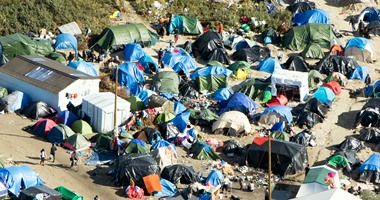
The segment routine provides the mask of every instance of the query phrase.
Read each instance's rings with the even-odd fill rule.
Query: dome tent
[[[375,58],[374,48],[370,40],[362,37],[355,37],[347,41],[345,48],[344,55],[347,56],[351,56],[356,60],[370,63],[371,62],[376,59]]]

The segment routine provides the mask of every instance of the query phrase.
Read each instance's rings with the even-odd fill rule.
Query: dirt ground
[[[34,169],[44,181],[46,185],[52,188],[62,185],[82,195],[87,199],[90,199],[97,195],[103,200],[113,200],[126,198],[122,188],[116,187],[112,184],[112,178],[106,174],[110,169],[108,166],[90,167],[83,164],[86,157],[90,156],[90,151],[86,151],[80,158],[79,171],[74,171],[68,167],[70,163],[69,159],[70,155],[66,150],[60,147],[58,149],[55,163],[47,161],[45,166],[39,165],[39,152],[43,147],[49,155],[50,144],[22,130],[23,127],[35,123],[28,119],[21,118],[15,114],[5,114],[0,116],[0,158],[4,160],[7,165],[26,165]],[[346,136],[357,134],[357,130],[353,130],[353,124],[357,113],[365,103],[366,99],[362,98],[353,99],[349,97],[349,89],[359,88],[365,85],[358,81],[349,81],[348,85],[343,89],[341,94],[336,98],[326,120],[322,123],[316,125],[311,131],[317,136],[317,147],[308,147],[309,161],[311,166],[322,163],[331,154],[328,148],[332,145],[340,143]],[[330,1],[320,0],[315,0],[317,7],[328,11],[331,21],[340,32],[346,34],[340,41],[344,45],[348,39],[352,37],[351,28],[347,20],[347,16],[359,14],[361,10],[368,6],[376,6],[376,4],[367,3],[365,4],[356,4],[356,11],[350,11],[343,8],[334,6]],[[186,152],[179,147],[179,163],[183,163],[194,167],[196,171],[201,171],[203,175],[207,175],[209,169],[206,169],[208,162],[196,160],[186,157]],[[297,176],[287,180],[278,183],[276,188],[284,188],[291,195],[295,195],[297,191],[297,187],[291,187],[285,185],[299,185],[302,181],[304,177],[303,172]],[[237,190],[238,184],[234,183],[234,189],[232,193],[244,199],[264,199],[264,189],[258,188],[253,192],[244,192]],[[145,49],[146,52],[156,58],[158,49],[169,47],[169,40],[174,39],[170,36],[164,36],[154,47]],[[377,69],[377,62],[371,64],[358,62],[363,66],[367,67],[371,75],[373,81],[379,78],[379,73],[374,71]],[[377,147],[367,148],[359,154],[360,159],[365,160],[373,153],[378,152]],[[251,143],[254,136],[251,135],[240,138],[236,138],[243,146]],[[230,138],[226,136],[204,134],[204,138],[215,138],[224,141]],[[137,15],[128,15],[129,21],[138,22],[143,22]],[[272,50],[272,55],[275,57],[280,50],[270,44],[269,46]],[[372,41],[376,50],[380,43],[380,38],[373,38]],[[238,158],[228,158],[222,157],[232,164],[239,161]],[[183,35],[178,43],[181,44],[188,40],[193,39]],[[287,60],[287,55],[294,53],[287,50],[284,53],[283,63]],[[351,179],[352,185],[358,185],[355,181]],[[278,199],[287,199],[288,197],[283,196]],[[255,130],[261,127],[254,126]],[[379,56],[379,50],[375,53]],[[357,176],[353,173],[352,178]],[[310,63],[315,63],[315,61],[310,61]],[[297,127],[296,131],[301,131]]]

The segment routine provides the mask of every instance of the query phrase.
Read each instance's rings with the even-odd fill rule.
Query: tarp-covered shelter
[[[330,24],[330,18],[327,12],[323,10],[306,10],[308,11],[296,13],[293,17],[292,22],[297,26],[301,26],[307,24]]]
[[[374,48],[370,40],[366,38],[360,37],[355,37],[348,40],[345,47],[344,54],[345,56],[349,56],[354,58],[356,60],[370,63],[375,60],[375,57]]]
[[[231,59],[237,61],[245,61],[251,64],[252,64],[258,61],[261,61],[269,57],[271,52],[269,48],[267,47],[263,47],[256,45],[249,48],[241,49],[236,51],[232,54]]]
[[[299,126],[305,125],[308,127],[312,127],[317,123],[322,122],[326,115],[329,109],[327,105],[324,104],[316,98],[313,98],[302,104],[299,104],[295,107],[292,110],[292,114],[296,117],[296,121]]]
[[[368,31],[369,36],[373,35],[374,36],[379,36],[380,34],[380,21],[373,21],[369,23],[366,27],[366,28]]]
[[[220,118],[219,117],[219,116],[210,110],[208,109],[201,110],[189,109],[190,113],[190,121],[192,124],[201,126],[205,126],[209,125],[213,123]]]
[[[292,175],[304,170],[308,163],[308,156],[306,147],[296,143],[273,139],[271,142],[271,147],[272,169],[274,173],[281,176]],[[268,168],[268,137],[256,137],[253,141],[248,150],[246,155],[246,159],[247,163],[250,167],[266,169]]]
[[[372,154],[367,160],[363,162],[363,164],[359,167],[358,174],[359,172],[358,177],[359,181],[366,182],[371,182],[377,184],[379,184],[380,182],[380,154]]]
[[[177,47],[173,48],[169,48],[164,51],[164,54],[162,60],[165,65],[169,66],[175,70],[177,72],[181,71],[177,68],[183,69],[183,73],[187,74],[191,71],[195,70],[197,67],[197,65],[193,58],[184,49]],[[179,63],[180,63],[184,66],[182,67],[178,67],[178,65],[175,69],[175,65]]]
[[[277,70],[272,74],[271,79],[271,92],[272,96],[276,96],[279,94],[284,93],[288,99],[298,99],[302,102],[303,102],[305,97],[309,94],[308,79],[308,73],[296,71],[284,70]],[[293,90],[298,89],[295,91]]]
[[[169,94],[178,95],[179,91],[179,87],[180,79],[177,73],[172,71],[163,71],[159,73],[158,73],[154,76],[152,84],[158,92],[162,94],[163,93]]]
[[[144,154],[132,153],[133,154],[124,155],[117,158],[116,165],[116,172],[115,176],[116,182],[122,186],[126,186],[130,185],[130,181],[133,180],[136,185],[142,188],[145,188],[144,177],[155,174],[160,175],[160,169],[155,160],[148,154]]]
[[[370,143],[379,144],[380,142],[380,130],[376,127],[371,127],[367,128],[363,128],[360,132],[360,134],[357,139]]]
[[[323,48],[330,48],[334,44],[339,42],[332,29],[329,24],[307,24],[305,25],[293,27],[284,35],[283,40],[283,46],[293,51],[304,50],[308,44],[319,44]]]
[[[199,160],[215,160],[220,159],[220,157],[219,155],[215,153],[214,149],[211,146],[204,142],[197,142],[193,144],[192,145],[190,149],[191,154],[193,154],[193,158]]]
[[[325,56],[323,51],[319,44],[314,43],[312,44],[308,44],[306,47],[300,54],[303,58],[318,59],[320,59],[324,57]]]
[[[249,48],[255,45],[255,42],[243,37],[239,35],[231,35],[231,36],[227,38],[224,42],[224,45],[229,48],[233,50],[238,50],[242,49]]]
[[[20,200],[34,200],[43,198],[45,200],[62,200],[62,196],[61,193],[53,189],[43,185],[39,185],[41,186],[36,186],[30,187],[21,191],[18,198]]]
[[[272,106],[268,108],[266,108],[260,117],[259,122],[263,124],[274,124],[281,121],[285,122],[290,125],[293,120],[293,117],[291,112],[292,108],[293,107],[288,106],[284,106],[280,105],[281,106]]]
[[[369,23],[375,21],[380,21],[380,16],[379,18],[380,13],[378,9],[373,7],[366,7],[366,8],[362,10],[358,17],[358,21],[363,20],[364,23]]]
[[[95,65],[93,63],[84,61],[79,61],[81,62],[72,62],[68,63],[68,66],[72,68],[80,71],[87,74],[95,77],[99,76],[99,74],[97,70]]]
[[[54,113],[55,115],[55,110],[50,107],[44,102],[40,101],[36,101],[23,108],[20,110],[20,114],[31,119],[35,119],[36,120],[40,118],[45,118],[51,117]]]
[[[26,189],[35,186],[39,186],[43,184],[43,182],[34,171],[30,167],[26,166],[12,166],[10,167],[4,168],[0,168],[0,179],[4,184],[7,188],[8,191],[17,197],[18,197],[20,192],[22,189]]]
[[[147,144],[143,141],[139,139],[134,139],[128,143],[125,149],[125,151],[127,154],[134,153],[147,153],[149,152],[149,148]]]
[[[224,48],[223,42],[220,34],[214,31],[208,31],[199,36],[199,37],[193,44],[193,49],[195,57],[196,57],[200,56],[203,60],[207,61],[212,60],[220,60],[218,59],[211,59],[211,57],[215,50],[219,48]]]
[[[338,149],[343,151],[348,150],[353,150],[357,152],[358,152],[366,147],[357,139],[351,136],[349,136],[339,144],[337,146]]]
[[[161,177],[169,181],[174,184],[180,183],[185,184],[190,184],[199,181],[195,171],[194,170],[192,166],[189,166],[181,164],[174,164],[176,165],[165,166],[167,167],[163,168],[161,175]]]
[[[154,128],[148,127],[144,127],[141,131],[133,135],[134,137],[134,138],[142,140],[147,143],[152,145],[157,143],[158,142],[162,140],[162,137],[159,131]]]
[[[145,55],[138,60],[138,61],[142,66],[144,68],[144,72],[149,74],[153,74],[151,73],[153,72],[157,73],[159,71],[159,67],[157,63],[153,60],[151,56],[147,55]]]
[[[244,113],[237,111],[227,111],[229,112],[224,112],[219,118],[219,119],[212,124],[212,132],[214,132],[219,129],[232,129],[236,134],[243,133],[250,133],[251,131],[251,126],[249,121],[247,117]]]
[[[288,59],[285,63],[281,64],[281,67],[284,69],[303,72],[308,72],[309,70],[309,65],[301,56],[293,55],[288,58]]]
[[[136,43],[127,43],[123,51],[125,61],[137,61],[146,54],[146,53],[142,48],[140,44]]]
[[[36,55],[45,56],[54,51],[51,45],[49,40],[33,40],[29,37],[25,35],[19,33],[15,33],[15,34],[3,36],[0,36],[0,65],[4,64],[13,58],[17,55]]]
[[[75,134],[75,132],[68,126],[64,124],[59,124],[55,126],[48,132],[47,136],[47,140],[52,143],[56,144],[60,144],[64,142],[66,139]]]
[[[262,36],[264,43],[265,44],[279,44],[281,41],[281,37],[279,33],[275,30],[272,28],[270,28],[266,30],[262,33],[261,37]]]
[[[4,110],[7,112],[13,113],[13,112],[17,111],[17,110],[27,106],[30,102],[30,98],[25,93],[16,90],[2,98],[1,100],[1,104],[4,104],[5,108]]]
[[[54,45],[54,49],[57,50],[74,50],[77,55],[78,49],[78,44],[77,40],[73,34],[66,33],[62,33],[57,36],[55,40],[56,40],[55,44]]]
[[[251,115],[255,114],[259,106],[249,97],[243,93],[239,92],[234,94],[230,97],[229,98],[226,103],[224,103],[220,104],[220,109],[218,113],[220,115],[228,111],[235,110],[235,111],[239,111],[247,115]]]
[[[167,166],[170,166],[176,164],[178,160],[178,154],[177,156],[176,146],[175,148],[174,144],[170,143],[165,140],[159,140],[152,145],[150,155],[155,159],[157,163],[160,167],[162,169]]]
[[[379,108],[378,104],[376,105],[364,105],[361,111],[356,115],[354,127],[357,127],[359,124],[365,127],[369,127],[370,126],[374,127],[378,127],[380,118]]]
[[[82,134],[76,133],[73,135],[72,135],[66,139],[67,140],[63,143],[63,147],[65,147],[71,150],[80,151],[88,148],[92,145],[91,144]]]
[[[136,95],[137,94],[141,91],[139,84],[145,82],[143,71],[139,69],[136,63],[132,62],[125,62],[118,66],[118,84],[121,86],[126,86],[127,90],[132,94]],[[116,72],[114,69],[113,73],[113,77],[115,77]]]
[[[195,81],[198,91],[204,91],[213,92],[221,88],[227,87],[228,83],[227,79],[232,73],[232,71],[226,68],[214,66],[210,66],[208,67],[202,68],[196,71],[190,75],[190,78]]]
[[[63,124],[69,126],[71,126],[78,118],[74,113],[68,110],[64,110],[57,113],[54,119],[54,121],[58,124]]]
[[[98,41],[94,44],[93,44],[91,48],[99,47],[102,49],[109,49],[113,46],[125,45],[129,43],[138,43],[144,46],[150,46],[156,44],[160,37],[155,33],[146,28],[144,24],[140,23],[131,23],[129,24],[113,26],[104,29],[100,35]]]
[[[320,61],[319,61],[317,65],[316,70],[323,74],[329,75],[333,73],[333,72],[337,72],[341,73],[347,77],[350,77],[353,72],[359,65],[354,59],[344,56],[342,56],[330,55],[325,57]]]
[[[316,6],[314,2],[304,1],[306,2],[301,2],[293,3],[288,6],[287,5],[287,10],[288,10],[293,13],[295,14],[296,13],[301,13],[305,12],[309,10],[313,10],[316,9]]]
[[[168,25],[168,32],[169,34],[173,34],[174,33],[174,29],[177,28],[180,34],[186,34],[197,35],[202,33],[203,31],[202,25],[201,24],[197,17],[190,17],[178,15],[171,15],[170,22]]]

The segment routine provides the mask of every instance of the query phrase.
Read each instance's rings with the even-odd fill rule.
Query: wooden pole
[[[272,199],[271,192],[271,167],[272,169],[271,162],[271,136],[269,132],[268,137],[268,199],[270,200]]]
[[[114,109],[114,136],[115,138],[118,137],[117,125],[116,120],[117,122],[117,105],[118,89],[118,65],[116,66],[115,79],[115,92]]]

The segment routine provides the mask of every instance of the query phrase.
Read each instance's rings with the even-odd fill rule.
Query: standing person
[[[358,27],[360,36],[362,37],[363,35],[365,26],[363,20],[360,20]]]
[[[158,52],[158,64],[159,64],[162,69],[163,67],[162,59],[163,57],[163,52],[161,47]]]
[[[99,200],[101,199],[97,196],[99,195],[96,195],[93,200]]]
[[[40,163],[43,167],[44,166],[44,162],[46,157],[46,154],[44,149],[43,148],[40,152],[40,160],[41,158]]]
[[[351,24],[352,30],[352,32],[355,32],[355,27],[356,21],[352,15],[349,21],[349,24]]]
[[[307,176],[307,175],[310,170],[310,166],[309,163],[305,169],[305,176]]]
[[[76,151],[73,151],[70,158],[71,163],[71,167],[78,165],[77,164],[78,157]]]
[[[220,22],[218,22],[218,32],[221,36],[223,39],[223,33],[224,27],[222,23]]]
[[[179,32],[178,28],[175,28],[173,32],[174,32],[174,43],[175,45],[178,41],[179,37]]]
[[[48,159],[52,160],[53,164],[55,161],[55,153],[57,149],[54,144],[53,142],[50,150],[50,158]]]

